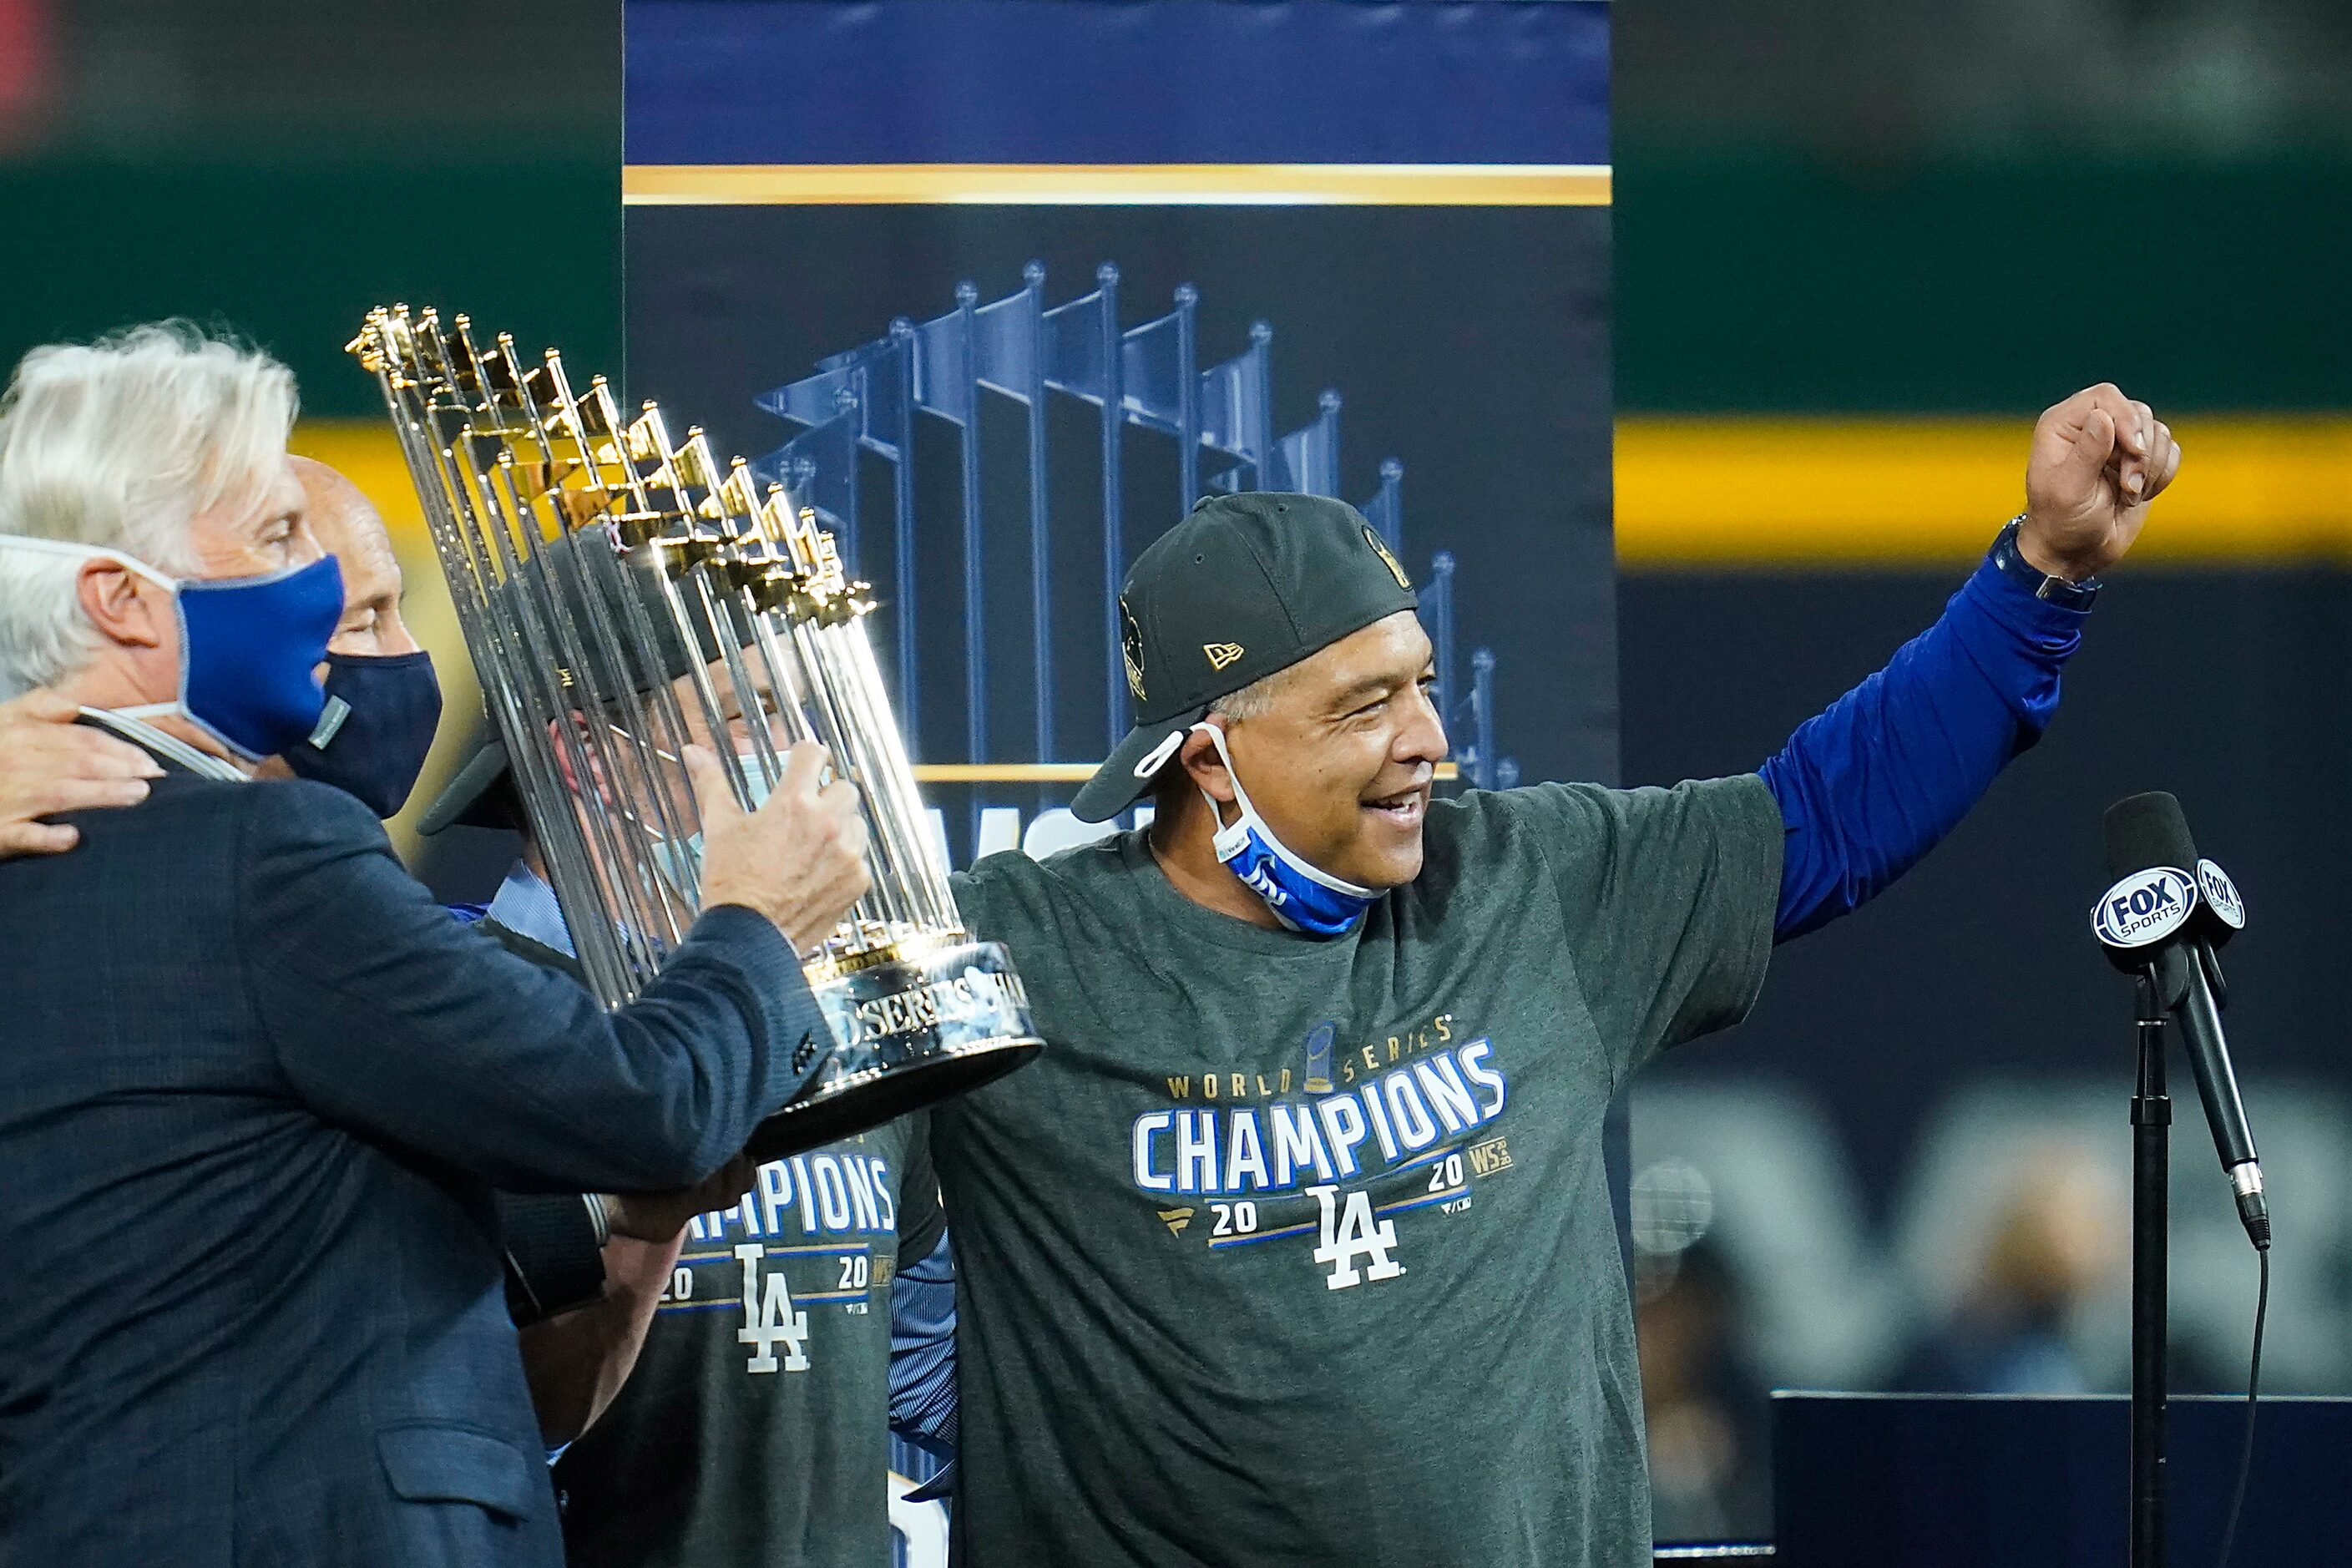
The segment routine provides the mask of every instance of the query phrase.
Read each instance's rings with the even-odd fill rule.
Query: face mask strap
[[[80,560],[98,559],[110,561],[134,574],[144,577],[168,592],[176,593],[182,585],[180,582],[131,555],[110,548],[17,534],[0,534],[0,546]]]
[[[159,586],[173,596],[175,622],[180,637],[181,700],[170,702],[140,704],[106,710],[122,717],[143,721],[159,718],[176,718],[194,723],[247,762],[257,760],[192,716],[184,699],[189,662],[185,622],[178,597],[184,584],[126,552],[106,547],[16,534],[0,534],[0,547],[79,560],[106,560]]]
[[[1229,753],[1222,728],[1203,721],[1192,728],[1208,731],[1234,786],[1239,814],[1234,825],[1223,825],[1218,804],[1205,790],[1202,792],[1212,811],[1213,820],[1219,823],[1219,838],[1253,826],[1268,848],[1291,869],[1327,889],[1355,898],[1376,898],[1376,892],[1329,875],[1290,850],[1273,831],[1250,801]]]
[[[0,532],[0,546],[84,561],[94,559],[110,561],[163,588],[172,596],[179,644],[179,690],[174,703],[147,704],[114,710],[135,720],[173,716],[195,726],[234,755],[248,763],[258,762],[270,752],[256,750],[231,738],[218,724],[199,714],[189,698],[196,662],[196,647],[190,629],[189,606],[192,596],[215,591],[250,589],[313,573],[334,579],[336,601],[341,605],[340,568],[331,553],[280,571],[244,578],[178,580],[126,552],[110,547]],[[305,725],[305,733],[316,721],[315,713]],[[322,645],[319,657],[328,658]]]
[[[1254,822],[1263,826],[1263,819],[1258,817],[1239,779],[1227,749],[1222,727],[1202,721],[1191,726],[1191,731],[1208,733],[1227,770],[1236,795],[1236,820],[1229,825],[1223,820],[1221,804],[1203,788],[1200,791],[1212,814],[1217,835],[1221,838]],[[1271,840],[1271,832],[1265,834]]]

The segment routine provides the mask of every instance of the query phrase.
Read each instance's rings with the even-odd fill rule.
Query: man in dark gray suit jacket
[[[559,1564],[561,1540],[491,1234],[490,1186],[569,1192],[677,1187],[706,1177],[803,1086],[826,1037],[795,957],[863,891],[863,830],[849,790],[817,787],[821,753],[795,752],[782,784],[757,814],[737,811],[708,755],[694,759],[705,826],[705,914],[639,1003],[607,1015],[581,989],[454,923],[401,868],[366,808],[326,785],[249,781],[251,763],[303,722],[285,671],[308,679],[332,623],[313,630],[318,551],[283,451],[293,393],[281,366],[184,331],[144,331],[101,345],[30,355],[0,406],[0,694],[46,684],[163,763],[144,804],[79,816],[79,852],[0,865],[0,1563]]]

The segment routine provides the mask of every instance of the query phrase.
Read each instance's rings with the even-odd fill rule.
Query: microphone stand
[[[2168,1129],[2172,1116],[2165,1079],[2166,1016],[2153,968],[2142,971],[2136,984],[2138,1058],[2136,1089],[2131,1104],[2133,1136],[2129,1568],[2162,1568],[2165,1563],[2164,1514],[2165,1427],[2168,1394]]]

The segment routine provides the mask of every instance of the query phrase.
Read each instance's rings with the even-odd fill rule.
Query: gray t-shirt
[[[569,1568],[886,1568],[890,1561],[887,1431],[892,1282],[900,1265],[926,1258],[937,1243],[941,1219],[919,1112],[824,1148],[759,1166],[748,1194],[734,1208],[696,1216],[633,1373],[603,1417],[566,1450],[557,1468]]]
[[[1770,945],[1782,825],[1761,781],[1751,775],[1653,791],[1551,784],[1433,805],[1422,877],[1380,901],[1353,934],[1324,942],[1236,921],[1182,899],[1133,833],[1036,863],[1003,854],[959,880],[958,900],[975,932],[1009,946],[1050,1047],[1030,1068],[933,1111],[932,1133],[959,1270],[962,1476],[954,1519],[961,1561],[984,1568],[1140,1563],[1647,1568],[1649,1516],[1637,1363],[1601,1157],[1604,1108],[1628,1072],[1662,1048],[1738,1020],[1759,987]]]

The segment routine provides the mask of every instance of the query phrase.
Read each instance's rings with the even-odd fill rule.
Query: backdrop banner
[[[1414,576],[1433,643],[1457,784],[1616,778],[1615,578],[1611,527],[1609,6],[1577,0],[1370,6],[1328,0],[1076,4],[1059,0],[631,0],[626,8],[625,391],[690,418],[820,511],[882,606],[872,621],[878,658],[955,864],[1015,846],[1041,855],[1096,835],[1063,807],[1129,721],[1114,594],[1129,561],[1205,493],[1280,488],[1358,504]],[[936,1504],[901,1504],[901,1561],[929,1563]],[[691,1245],[718,1295],[736,1260],[724,1237]],[[929,1461],[906,1449],[897,1461],[919,1479]]]

